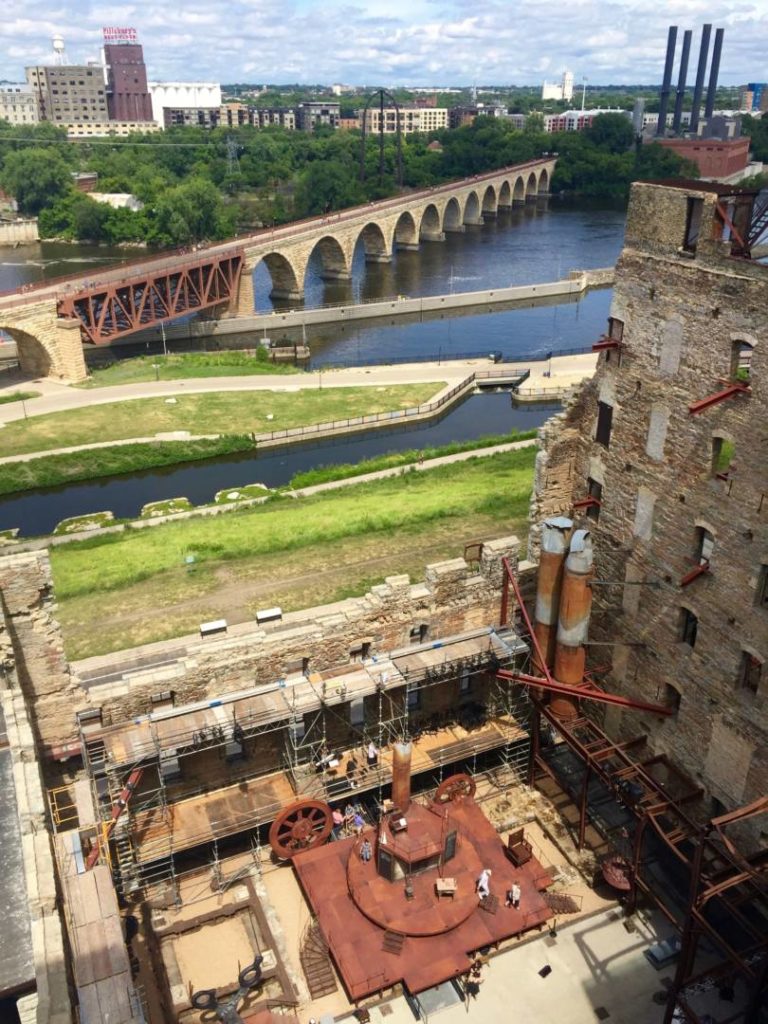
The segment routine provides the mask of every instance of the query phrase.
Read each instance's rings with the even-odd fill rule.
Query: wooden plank
[[[104,921],[104,933],[112,973],[117,974],[129,970],[129,959],[124,939],[121,918],[114,916]]]
[[[74,800],[78,816],[80,828],[82,828],[96,824],[96,818],[91,787],[88,779],[79,779],[74,784]]]
[[[81,1024],[101,1024],[102,1018],[96,986],[92,984],[88,984],[77,988],[77,993],[80,1011],[80,1020]]]
[[[77,876],[73,880],[73,886],[77,886],[80,894],[82,911],[82,918],[75,924],[82,924],[95,923],[101,919],[101,913],[95,876],[93,870]]]
[[[91,872],[95,880],[99,905],[99,915],[102,920],[119,915],[117,900],[110,872],[106,865],[100,864],[94,867]]]

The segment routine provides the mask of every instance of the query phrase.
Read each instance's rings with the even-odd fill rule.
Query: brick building
[[[705,817],[748,804],[768,792],[768,475],[768,449],[764,428],[768,415],[768,267],[744,258],[737,241],[748,232],[753,194],[706,183],[683,181],[669,184],[639,183],[632,188],[624,248],[618,263],[612,313],[595,380],[585,385],[567,410],[544,429],[533,501],[534,519],[576,511],[592,534],[597,577],[606,584],[594,587],[591,639],[612,646],[595,648],[595,662],[611,663],[606,688],[636,699],[665,702],[677,710],[672,718],[648,719],[614,707],[605,712],[604,728],[616,737],[645,735],[652,753],[665,754],[702,786],[703,798],[697,812]],[[743,830],[748,855],[766,847],[766,815]]]
[[[153,120],[152,103],[148,85],[142,46],[135,42],[106,42],[104,48],[104,56],[107,72],[107,87],[109,116],[111,120],[127,122],[149,122]]]
[[[661,139],[653,139],[660,145],[671,150],[681,157],[691,161],[697,165],[701,176],[705,178],[726,178],[743,170],[747,167],[749,160],[750,138],[746,137],[731,139],[721,139],[708,137]]]

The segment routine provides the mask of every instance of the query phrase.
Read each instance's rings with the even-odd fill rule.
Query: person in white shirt
[[[483,869],[483,870],[477,880],[476,889],[479,899],[482,900],[486,898],[490,895],[490,878],[492,873],[492,869]]]

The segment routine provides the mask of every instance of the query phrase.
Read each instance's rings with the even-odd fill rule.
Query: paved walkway
[[[0,394],[32,387],[41,393],[40,397],[24,402],[28,417],[126,400],[153,397],[171,397],[184,394],[235,391],[299,391],[304,389],[377,386],[444,381],[452,387],[476,369],[488,369],[494,365],[486,359],[478,359],[340,369],[288,375],[216,377],[128,384],[96,389],[78,388],[47,379],[10,383],[0,386]],[[549,361],[512,363],[503,363],[503,369],[515,370],[530,369],[532,374],[525,384],[526,390],[571,386],[594,373],[597,355],[588,353],[553,358]],[[21,401],[0,405],[0,424],[13,422],[26,417]],[[543,376],[549,370],[551,376]]]

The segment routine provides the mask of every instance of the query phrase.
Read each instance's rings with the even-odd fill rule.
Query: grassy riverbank
[[[22,462],[0,464],[0,495],[123,474],[130,474],[184,462],[195,461],[242,452],[255,448],[249,435],[227,435],[220,438],[173,442],[153,442],[141,444],[130,444],[41,457]]]
[[[120,440],[185,430],[194,435],[207,434],[235,435],[266,432],[412,407],[428,401],[444,385],[437,383],[347,388],[322,388],[291,391],[248,391],[187,393],[180,391],[171,396],[160,396],[87,406],[81,409],[36,416],[6,424],[2,431],[2,455],[11,455],[47,451],[101,441]]]
[[[88,380],[76,386],[84,388],[101,388],[125,384],[164,380],[194,379],[216,377],[258,375],[284,375],[302,372],[289,363],[272,363],[264,346],[258,346],[253,352],[233,351],[176,354],[136,357],[117,361],[106,367],[93,369]]]
[[[50,550],[60,617],[69,656],[81,658],[194,631],[200,621],[222,616],[232,623],[253,618],[256,608],[279,604],[285,611],[327,602],[363,592],[385,576],[401,572],[422,579],[425,563],[462,554],[465,542],[525,530],[535,451],[530,448],[390,479],[305,499],[279,499],[221,517],[188,520],[124,534],[89,539]],[[107,620],[100,612],[107,600],[111,610]],[[194,570],[190,572],[184,560],[193,554]],[[92,629],[97,613],[102,624],[97,632]]]

